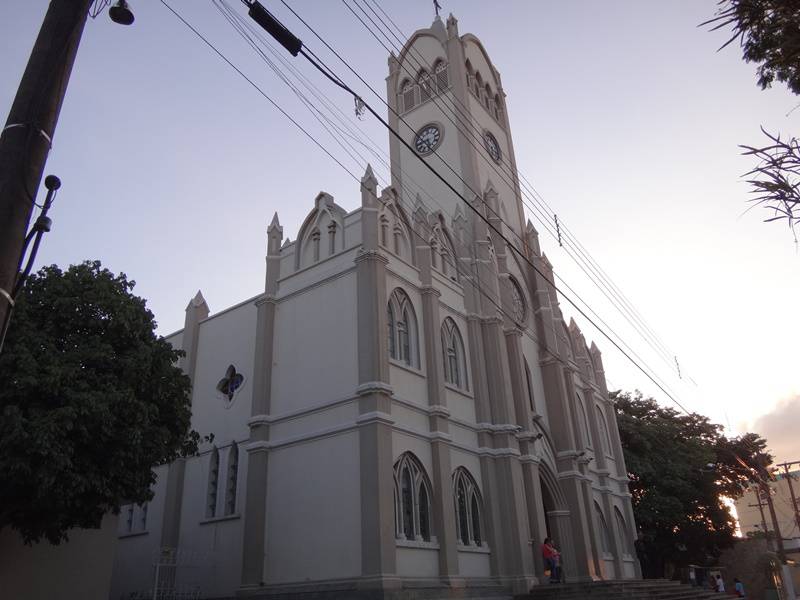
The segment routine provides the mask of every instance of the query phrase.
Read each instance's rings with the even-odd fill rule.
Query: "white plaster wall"
[[[213,433],[217,446],[235,440],[247,439],[249,432],[247,420],[251,415],[257,311],[254,302],[248,302],[233,309],[211,317],[200,324],[195,377],[192,396],[192,427],[202,435]],[[216,388],[231,363],[245,377],[244,381],[231,402]]]
[[[450,424],[450,433],[454,442],[469,447],[478,449],[478,435],[474,430],[461,426],[452,422]]]
[[[359,443],[358,432],[355,431],[271,451],[267,490],[267,578],[270,583],[341,578],[357,576],[361,568],[361,542]]]
[[[324,401],[351,396],[357,385],[357,302],[355,273],[351,272],[279,302],[276,309],[271,413],[281,414],[315,406]]]
[[[490,555],[486,553],[458,551],[458,560],[459,574],[470,577],[491,577],[490,562]]]
[[[179,331],[174,333],[169,335],[169,336],[164,338],[166,342],[170,344],[173,348],[180,349],[182,346],[183,329]]]
[[[423,371],[414,369],[398,362],[390,360],[389,379],[391,385],[397,395],[411,402],[428,407],[428,395],[426,378]],[[422,354],[422,348],[419,353]]]
[[[315,434],[335,427],[353,423],[358,416],[357,400],[353,399],[341,404],[322,410],[304,413],[295,417],[284,417],[280,415],[275,415],[276,421],[270,425],[270,438],[272,443],[280,443],[286,440]]]
[[[438,558],[438,550],[434,548],[410,548],[398,546],[396,552],[396,566],[398,575],[418,578],[419,577],[435,577],[439,575]]]
[[[475,408],[475,403],[474,398],[471,394],[467,394],[447,385],[445,393],[447,400],[447,405],[451,412],[451,417],[472,423],[477,423]],[[471,373],[468,369],[470,375]]]
[[[293,270],[293,261],[288,267],[292,269],[286,272],[282,266],[288,264],[282,259],[281,278],[279,282],[279,298],[284,298],[310,286],[318,285],[326,279],[334,277],[346,271],[355,269],[355,259],[357,255],[357,250],[352,248],[332,256],[321,253],[321,261],[301,267],[297,272]]]
[[[427,413],[412,409],[398,402],[394,402],[392,408],[392,416],[397,426],[408,428],[421,433],[427,435],[429,431],[429,418]]]
[[[232,596],[240,582],[242,551],[242,536],[244,499],[247,476],[247,454],[244,443],[239,443],[239,463],[237,479],[236,507],[234,513],[228,517],[224,516],[230,445],[219,447],[219,472],[216,519],[206,517],[206,510],[210,457],[209,451],[187,460],[184,483],[179,544],[183,566],[178,568],[176,578],[178,584],[189,587],[199,587],[203,596]]]
[[[167,465],[155,467],[156,482],[153,487],[154,497],[148,504],[146,533],[140,531],[133,535],[125,535],[125,510],[118,516],[116,533],[117,539],[117,548],[114,559],[110,598],[115,600],[122,595],[127,595],[132,592],[151,588],[153,584],[154,560],[159,551],[164,514],[164,507],[166,496]]]

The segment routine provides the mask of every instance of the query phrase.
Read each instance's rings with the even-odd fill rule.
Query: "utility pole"
[[[22,248],[69,79],[92,0],[51,0],[0,138],[0,323],[4,322],[13,304],[12,295],[20,264]]]
[[[758,507],[760,513],[761,519],[762,529],[765,535],[766,540],[768,549],[771,546],[770,541],[770,532],[767,526],[764,512],[763,508],[763,504],[760,497],[760,489],[756,488],[757,504],[748,504],[748,507]]]
[[[792,481],[792,477],[789,470],[792,465],[800,464],[800,461],[792,461],[794,462],[789,462],[778,465],[784,468],[790,494],[795,520],[800,533],[800,508],[798,505],[797,500],[793,488]]]

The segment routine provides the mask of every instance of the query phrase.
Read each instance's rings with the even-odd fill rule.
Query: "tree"
[[[759,64],[757,71],[759,84],[763,90],[770,87],[774,81],[785,82],[792,93],[800,96],[800,3],[796,0],[719,0],[716,16],[701,25],[713,24],[712,31],[730,27],[733,34],[719,50],[738,40],[743,52],[743,60]],[[764,221],[773,221],[786,219],[797,240],[794,227],[800,220],[800,152],[797,137],[781,142],[780,135],[768,133],[761,128],[770,141],[765,147],[742,145],[744,155],[753,155],[761,162],[744,177],[754,176],[748,182],[756,196],[751,200],[773,211],[774,216]]]
[[[677,565],[704,564],[718,556],[721,550],[732,545],[736,524],[724,500],[741,497],[753,475],[752,468],[772,459],[765,451],[766,441],[752,433],[731,440],[722,434],[722,427],[695,413],[684,415],[670,408],[661,407],[651,398],[617,392],[611,394],[615,407],[626,465],[629,473],[631,494],[636,522],[644,534],[648,556],[661,560],[651,575],[662,575],[665,561]]]
[[[20,293],[0,363],[0,529],[10,527],[18,531],[28,544],[44,538],[55,544],[67,538],[67,529],[97,527],[107,511],[119,512],[120,506],[128,502],[141,503],[150,499],[155,466],[196,450],[200,435],[190,429],[190,382],[176,364],[182,353],[154,334],[155,322],[143,299],[130,293],[136,283],[102,268],[100,262],[85,262],[63,271],[52,265],[31,276]]]
[[[715,24],[711,31],[731,27],[733,34],[720,49],[724,48],[738,39],[745,62],[758,63],[758,83],[763,90],[769,88],[775,80],[785,83],[794,94],[800,95],[800,4],[795,0],[720,0],[718,4],[719,8],[715,17],[702,25]]]

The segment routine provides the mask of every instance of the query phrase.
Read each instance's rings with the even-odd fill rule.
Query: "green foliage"
[[[713,30],[731,28],[734,35],[722,46],[724,47],[738,40],[743,52],[743,60],[759,64],[758,71],[758,83],[762,89],[770,88],[774,81],[785,82],[793,94],[800,94],[800,3],[796,0],[719,0],[717,16],[703,24],[714,24]]]
[[[624,456],[631,481],[630,486],[636,522],[644,534],[648,556],[680,565],[705,563],[733,543],[735,521],[724,502],[723,498],[736,499],[743,494],[753,474],[752,467],[763,469],[772,459],[765,451],[766,441],[755,434],[749,433],[739,438],[730,439],[723,435],[722,427],[695,413],[685,415],[659,405],[651,398],[617,392],[610,394],[615,406]]]
[[[128,502],[140,503],[152,498],[153,467],[197,450],[198,434],[190,430],[190,381],[176,365],[181,353],[154,334],[155,322],[143,299],[130,293],[136,283],[102,268],[99,262],[86,262],[62,272],[57,266],[45,267],[29,278],[18,300],[0,363],[0,528],[14,527],[29,544],[44,538],[55,544],[65,539],[68,528],[98,526],[104,514]]]

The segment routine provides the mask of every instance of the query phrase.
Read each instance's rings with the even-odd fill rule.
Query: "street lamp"
[[[116,4],[109,9],[109,16],[113,22],[124,25],[131,25],[134,21],[134,16],[126,0],[118,0]]]

